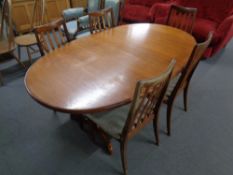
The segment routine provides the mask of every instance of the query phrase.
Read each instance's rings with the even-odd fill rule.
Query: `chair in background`
[[[13,28],[12,23],[12,19],[11,17],[12,13],[11,4],[11,0],[4,0],[3,2],[2,11],[1,9],[2,14],[0,16],[1,16],[0,33],[0,55],[1,57],[8,54],[15,58],[17,62],[25,68],[24,64],[22,63],[21,62],[17,56],[13,53],[16,47],[15,43],[14,42]],[[3,84],[2,75],[0,71],[0,82],[2,86]]]
[[[120,0],[105,0],[103,8],[111,8],[113,9],[114,19],[114,26],[117,26],[119,21],[119,14],[121,2]]]
[[[84,16],[84,8],[80,7],[76,8],[70,8],[63,11],[63,17],[66,22],[67,27],[68,31],[69,34],[71,39],[75,39],[79,31],[79,26],[78,19],[83,16]]]
[[[65,21],[61,18],[48,24],[36,27],[34,30],[39,47],[39,48],[41,55],[44,55],[49,53],[57,48],[61,47],[67,43],[68,42],[70,42],[70,40],[68,32]]]
[[[114,19],[113,9],[111,8],[106,8],[108,9],[104,9],[98,12],[95,12],[89,13],[89,20],[90,30],[91,34],[103,31],[108,29],[114,27],[115,24]]]
[[[166,24],[173,27],[180,29],[187,32],[191,34],[193,29],[194,24],[196,16],[197,10],[196,8],[188,8],[180,6],[172,5],[170,10],[169,13],[168,18]]]
[[[186,65],[182,71],[178,76],[171,80],[166,93],[164,101],[167,105],[167,134],[170,135],[171,133],[171,116],[173,105],[174,102],[176,97],[179,92],[183,91],[184,108],[186,112],[187,110],[187,98],[189,85],[194,72],[197,67],[199,62],[210,43],[213,35],[213,33],[210,33],[207,40],[205,42],[197,44],[194,48],[190,57]]]
[[[175,64],[175,60],[172,60],[168,68],[165,73],[164,73],[158,77],[147,80],[142,80],[137,83],[133,98],[132,103],[129,110],[128,115],[124,115],[116,116],[115,117],[116,113],[112,112],[105,113],[98,116],[94,116],[90,115],[86,117],[90,120],[95,123],[98,127],[102,129],[104,133],[120,142],[121,156],[122,164],[125,175],[127,175],[127,163],[126,154],[127,144],[129,140],[148,124],[153,121],[154,131],[155,136],[157,145],[159,143],[158,126],[158,113],[166,91],[171,75],[173,69]]]
[[[87,3],[87,8],[86,10],[87,14],[101,10],[102,6],[102,0],[88,0]],[[89,30],[89,15],[85,15],[85,16],[80,17],[78,21],[78,25],[79,31],[85,30]]]
[[[16,38],[15,36],[15,43],[17,44],[18,48],[18,54],[20,59],[21,51],[21,47],[26,47],[27,52],[30,64],[31,62],[32,64],[32,55],[38,52],[38,50],[33,47],[37,45],[37,41],[34,33],[32,33],[32,31],[34,27],[42,25],[44,23],[45,7],[45,0],[35,0],[34,2],[33,13],[31,21],[31,30],[29,33],[17,36]]]

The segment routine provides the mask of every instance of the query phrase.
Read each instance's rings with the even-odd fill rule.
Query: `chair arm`
[[[228,42],[229,42],[233,35],[233,15],[232,15],[228,17],[224,20],[222,22],[219,26],[216,32],[217,36],[218,35],[220,39],[220,46],[218,47],[222,48],[220,47],[225,47]]]
[[[172,5],[176,3],[172,2],[169,2],[171,3],[155,3],[151,8],[149,12],[151,22],[156,22],[156,19],[160,19],[162,18],[166,19],[168,16],[171,6]]]

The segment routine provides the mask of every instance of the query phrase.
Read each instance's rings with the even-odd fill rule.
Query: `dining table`
[[[165,70],[172,59],[176,59],[176,65],[173,73],[173,77],[180,72],[187,62],[196,43],[195,39],[189,34],[181,30],[168,26],[156,24],[135,24],[123,25],[101,32],[75,40],[37,60],[27,71],[24,80],[26,89],[30,96],[42,105],[57,111],[65,112],[71,114],[82,114],[100,112],[109,110],[131,102],[135,87],[137,81],[158,76]]]
[[[191,54],[196,42],[193,36],[181,30],[168,26],[156,24],[140,23],[142,24],[135,24],[123,25],[84,37],[72,41],[37,60],[27,71],[24,80],[27,91],[33,99],[42,105],[56,111],[64,112],[70,114],[72,119],[80,120],[84,115],[107,111],[130,103],[132,99],[137,81],[158,76],[166,70],[172,59],[176,59],[176,64],[173,73],[173,77],[179,74],[186,64]],[[112,147],[110,142],[106,141],[107,151],[112,154]]]

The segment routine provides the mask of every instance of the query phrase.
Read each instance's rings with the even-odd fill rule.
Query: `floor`
[[[171,175],[229,175],[233,174],[233,79],[233,40],[223,51],[212,58],[201,62],[192,80],[189,96],[189,107],[188,112],[184,112],[182,106],[182,98],[178,96],[173,113],[172,137],[165,136],[165,106],[163,106],[160,116],[161,124],[161,144],[159,147],[154,144],[154,139],[153,130],[151,125],[147,127],[128,144],[129,175],[136,175],[146,174]],[[0,175],[94,175],[113,175],[122,174],[122,170],[118,143],[113,141],[114,154],[110,156],[101,149],[92,143],[87,135],[80,130],[77,123],[71,120],[67,114],[59,113],[55,114],[50,110],[45,108],[34,101],[31,98],[27,93],[23,83],[25,71],[14,62],[16,61],[12,60],[8,62],[0,65],[0,69],[3,73],[5,86],[0,87]],[[22,58],[26,58],[25,52],[23,52]]]

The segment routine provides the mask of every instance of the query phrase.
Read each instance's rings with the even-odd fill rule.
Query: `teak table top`
[[[159,76],[166,69],[172,58],[176,58],[177,62],[174,73],[177,74],[183,67],[187,61],[196,42],[192,36],[180,30],[166,26],[154,24],[134,24],[130,25],[125,25],[73,41],[62,48],[60,48],[38,60],[27,72],[25,78],[25,85],[30,95],[37,101],[47,107],[60,111],[71,113],[92,113],[107,110],[123,104],[129,103],[133,95],[134,89],[137,81],[143,79]]]

